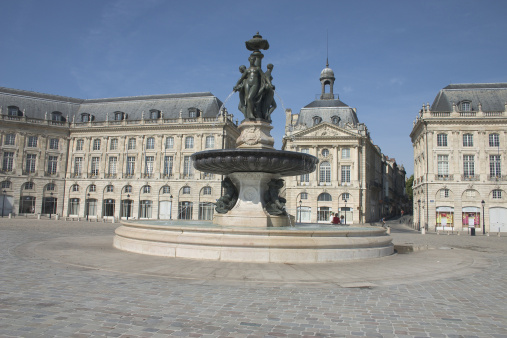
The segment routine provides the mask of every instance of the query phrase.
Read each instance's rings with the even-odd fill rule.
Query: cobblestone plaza
[[[391,221],[393,242],[400,249],[415,249],[412,253],[362,261],[314,264],[253,264],[198,261],[138,255],[117,250],[112,247],[113,231],[119,224],[2,218],[0,222],[0,337],[162,337],[171,336],[194,337],[300,337],[304,336],[435,337],[507,337],[507,293],[503,285],[507,277],[507,237],[427,234],[421,235],[395,221]]]

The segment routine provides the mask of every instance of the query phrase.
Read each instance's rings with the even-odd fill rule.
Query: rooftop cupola
[[[326,61],[326,68],[323,69],[320,76],[320,80],[322,88],[321,96],[320,99],[335,99],[333,92],[333,87],[335,79],[333,69],[329,68],[329,64],[327,59]],[[329,92],[326,92],[326,87],[329,86]]]

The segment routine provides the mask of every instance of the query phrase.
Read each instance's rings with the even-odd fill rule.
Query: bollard
[[[9,213],[8,218],[11,219],[12,217],[12,213]]]
[[[55,220],[59,220],[59,214],[56,214],[55,216]]]
[[[40,220],[41,218],[41,214],[37,214],[37,219]]]
[[[115,217],[112,218],[112,223],[115,223]]]
[[[425,227],[422,227],[421,230],[421,234],[424,235],[426,234],[426,230]]]
[[[391,228],[389,227],[387,227],[387,229],[386,233],[389,234],[391,233]]]

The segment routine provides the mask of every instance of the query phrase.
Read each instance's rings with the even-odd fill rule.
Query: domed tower
[[[326,68],[323,69],[320,76],[321,85],[322,89],[320,98],[321,100],[328,99],[334,99],[333,88],[334,83],[335,79],[333,69],[329,68],[329,64],[327,59],[326,62]],[[326,93],[326,86],[329,85],[329,91],[330,92]]]

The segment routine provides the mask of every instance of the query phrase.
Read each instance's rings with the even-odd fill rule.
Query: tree
[[[406,193],[407,193],[410,205],[413,205],[413,187],[414,175],[411,175],[406,181],[405,185],[406,189]]]

